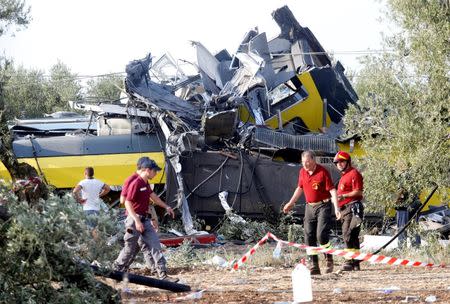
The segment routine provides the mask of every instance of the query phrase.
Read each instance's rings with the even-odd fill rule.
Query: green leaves
[[[115,255],[119,252],[118,248],[106,247],[106,237],[117,222],[106,215],[99,220],[99,239],[94,240],[84,220],[84,214],[80,206],[69,195],[62,198],[52,196],[46,201],[42,200],[32,207],[24,202],[19,202],[5,189],[1,189],[2,199],[6,201],[12,217],[6,222],[0,221],[0,303],[26,302],[33,303],[60,303],[66,301],[80,303],[103,303],[118,300],[116,290],[97,281],[89,266],[83,265],[82,261],[89,262],[96,259],[106,266],[111,259],[111,254]],[[105,224],[107,216],[110,223]]]
[[[50,68],[50,75],[45,75],[43,71],[31,69],[29,70],[20,66],[16,68],[11,64],[0,70],[0,79],[4,79],[3,86],[3,95],[6,119],[42,117],[46,113],[51,113],[62,110],[68,110],[68,100],[76,100],[80,98],[81,86],[75,75],[71,73],[69,68],[62,63],[59,62]]]
[[[0,36],[4,34],[10,27],[15,25],[19,28],[20,27],[26,27],[30,20],[29,12],[30,14],[30,8],[25,6],[25,1],[21,0],[0,0]]]
[[[87,83],[87,98],[94,100],[97,102],[118,102],[120,98],[120,90],[124,87],[123,83],[124,77],[119,74],[110,74],[112,75],[107,75],[94,79],[89,80]]]
[[[345,123],[348,133],[360,136],[365,155],[356,162],[363,171],[365,183],[365,195],[369,209],[373,211],[382,211],[386,208],[409,204],[421,193],[428,194],[434,184],[438,184],[441,196],[441,203],[448,203],[450,162],[448,134],[448,106],[450,99],[450,83],[448,78],[450,51],[448,40],[450,36],[449,8],[441,5],[442,1],[426,1],[416,0],[408,1],[392,0],[387,3],[391,11],[388,17],[400,27],[401,31],[385,40],[388,47],[397,51],[380,56],[364,58],[364,67],[357,77],[356,88],[360,98],[358,107],[352,107],[346,112]],[[410,194],[403,200],[399,199],[399,193],[405,191]]]

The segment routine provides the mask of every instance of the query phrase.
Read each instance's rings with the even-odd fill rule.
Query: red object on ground
[[[177,236],[171,237],[167,237],[161,236],[160,238],[160,242],[166,246],[169,247],[175,247],[181,245],[184,241],[185,240],[189,240],[194,244],[209,244],[214,243],[218,240],[217,239],[215,234],[207,234],[203,235],[199,235],[183,236],[179,237]]]

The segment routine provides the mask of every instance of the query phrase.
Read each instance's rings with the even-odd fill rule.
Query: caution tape
[[[280,239],[271,233],[269,232],[255,245],[241,258],[233,265],[233,269],[237,270],[247,261],[249,257],[253,255],[259,247],[265,243],[269,238],[286,245],[302,249],[314,250],[318,252],[339,256],[343,257],[347,259],[353,259],[375,263],[393,265],[397,265],[417,267],[446,267],[443,264],[439,265],[437,264],[412,261],[405,259],[390,257],[382,255],[378,255],[370,253],[365,253],[340,249],[332,249],[320,247],[314,247],[303,244],[299,244],[285,241]]]

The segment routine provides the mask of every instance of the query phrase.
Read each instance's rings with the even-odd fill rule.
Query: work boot
[[[166,272],[162,272],[159,277],[160,280],[163,280],[169,282],[175,283],[179,281],[179,279],[175,277],[172,277],[168,276]]]
[[[333,259],[333,255],[329,254],[323,254],[325,255],[326,263],[326,268],[325,273],[331,273],[333,272],[334,264]]]
[[[360,262],[362,261],[358,260],[353,260],[353,270],[355,271],[359,271],[360,269]]]
[[[346,260],[342,266],[342,271],[352,271],[353,269],[353,260]]]
[[[311,275],[319,275],[321,274],[319,264],[318,255],[309,255],[308,258],[308,268],[310,271]]]

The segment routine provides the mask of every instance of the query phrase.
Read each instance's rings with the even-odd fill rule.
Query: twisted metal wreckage
[[[257,197],[264,203],[277,202],[276,197],[272,197],[266,192],[279,192],[272,188],[280,188],[287,194],[293,187],[285,188],[285,179],[274,180],[270,171],[277,169],[284,171],[271,163],[266,170],[254,173],[262,149],[265,155],[274,155],[279,149],[313,150],[332,155],[337,151],[336,142],[342,116],[348,104],[357,102],[357,96],[344,74],[344,70],[340,63],[333,65],[326,53],[309,29],[301,27],[286,6],[272,13],[281,30],[281,34],[273,40],[268,41],[265,33],[259,33],[257,29],[249,31],[245,36],[236,53],[231,56],[225,49],[214,56],[199,42],[192,42],[197,50],[197,63],[199,72],[196,76],[173,75],[161,78],[159,83],[152,80],[148,72],[153,70],[160,76],[163,66],[170,63],[169,57],[163,57],[153,65],[150,53],[144,60],[136,60],[127,65],[126,90],[134,107],[146,109],[157,122],[166,140],[165,154],[175,174],[177,187],[169,187],[169,197],[176,197],[177,207],[181,207],[186,232],[190,233],[193,229],[187,197],[204,185],[221,169],[231,156],[226,155],[220,167],[205,178],[191,166],[197,161],[207,163],[209,159],[217,166],[224,156],[210,151],[231,151],[239,153],[240,169],[237,186],[234,192],[233,208],[239,195],[239,212],[247,209],[242,203],[242,194],[251,190],[251,184],[243,189],[244,153],[251,168],[250,183],[263,179],[262,175],[269,179],[256,186]],[[185,183],[183,177],[191,173],[202,180],[194,189],[189,189],[189,195],[185,195],[189,183]],[[331,120],[331,125],[326,132],[318,134],[307,118],[321,122],[324,129],[328,126],[327,119]],[[222,191],[221,181],[210,181],[210,186],[204,187],[206,192],[217,194]],[[306,110],[322,110],[302,115],[302,104],[316,103]],[[296,168],[291,179],[295,181]],[[311,79],[314,85],[307,85]],[[315,93],[320,96],[314,100]]]
[[[351,150],[352,139],[342,140],[342,116],[349,104],[356,104],[357,96],[345,75],[343,66],[338,62],[334,63],[309,29],[299,24],[288,7],[284,6],[271,13],[281,30],[280,35],[268,41],[266,35],[253,28],[247,33],[235,53],[231,55],[225,50],[213,55],[199,42],[192,42],[196,49],[198,74],[186,75],[168,53],[153,63],[150,53],[145,59],[132,61],[126,68],[125,90],[128,96],[128,105],[110,104],[91,105],[73,102],[72,107],[94,113],[81,136],[72,136],[18,139],[13,143],[16,156],[36,167],[59,188],[73,187],[75,179],[66,171],[62,177],[56,166],[50,166],[48,162],[55,156],[61,164],[62,157],[74,157],[66,168],[96,164],[96,176],[111,185],[120,185],[130,170],[112,170],[111,163],[126,163],[131,169],[138,155],[148,153],[161,164],[169,164],[156,183],[163,184],[165,178],[166,200],[180,208],[185,229],[188,234],[195,233],[191,217],[191,212],[202,218],[216,217],[225,213],[217,195],[227,193],[232,200],[231,208],[241,214],[251,217],[262,217],[279,212],[281,204],[288,200],[297,180],[299,151],[316,150],[321,162],[331,170],[334,180],[339,177],[329,158],[339,149]],[[98,116],[96,127],[92,127],[91,121],[94,114]],[[303,213],[302,204],[298,204],[297,212]],[[117,155],[133,156],[123,160]],[[168,75],[169,68],[176,71]],[[90,132],[98,136],[89,136]]]

